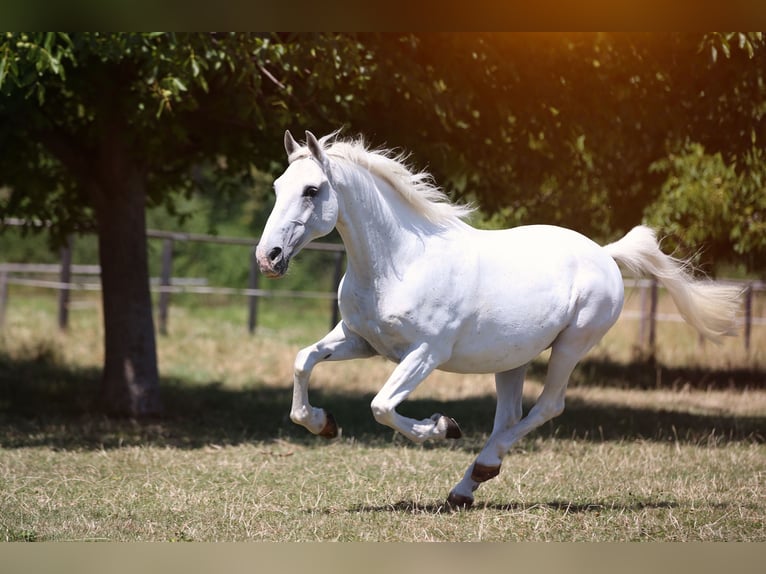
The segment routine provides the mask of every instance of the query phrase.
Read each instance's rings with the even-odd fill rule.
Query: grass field
[[[97,300],[86,296],[75,302],[67,335],[55,331],[55,300],[49,293],[14,290],[0,338],[0,540],[224,541],[251,540],[497,541],[502,540],[627,541],[766,541],[766,364],[764,327],[754,329],[751,353],[744,353],[741,340],[732,339],[720,347],[701,344],[684,325],[660,324],[657,362],[634,361],[637,323],[623,319],[573,375],[565,413],[520,443],[505,460],[501,475],[477,491],[476,505],[470,511],[448,512],[441,503],[481,447],[490,427],[494,405],[493,378],[434,373],[399,410],[420,418],[442,410],[459,420],[465,435],[460,441],[416,446],[373,421],[368,404],[393,366],[380,359],[319,365],[313,380],[311,401],[332,411],[343,428],[342,438],[327,442],[288,421],[292,364],[297,348],[323,335],[327,325],[327,303],[275,301],[263,305],[258,335],[246,335],[244,303],[233,306],[217,301],[171,307],[170,335],[158,340],[166,416],[150,423],[108,419],[93,411],[102,360],[100,310]],[[532,366],[524,397],[527,409],[539,392],[545,358]]]

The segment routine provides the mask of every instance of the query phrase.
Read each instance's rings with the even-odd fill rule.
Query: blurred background
[[[742,283],[748,298],[742,302],[745,339],[732,344],[743,369],[756,364],[763,309],[762,279],[766,266],[766,130],[766,49],[762,33],[327,34],[159,33],[4,33],[0,39],[0,260],[7,264],[55,264],[43,270],[10,266],[2,272],[3,315],[10,321],[24,297],[40,301],[67,330],[70,313],[96,309],[104,333],[101,403],[109,412],[139,416],[161,412],[154,331],[173,332],[170,302],[197,310],[230,308],[227,317],[251,331],[312,324],[300,341],[317,339],[335,318],[332,298],[343,264],[341,251],[306,251],[283,282],[261,282],[252,269],[251,252],[272,204],[271,182],[286,167],[281,135],[289,128],[300,140],[306,128],[320,135],[341,128],[341,137],[363,136],[371,146],[405,150],[415,168],[428,170],[453,200],[479,206],[472,224],[490,229],[542,222],[574,228],[603,244],[643,222],[656,227],[666,251],[692,259],[700,274]],[[619,356],[657,359],[662,320],[672,329],[678,318],[651,284],[638,284],[638,294],[629,299],[625,319],[633,322]],[[692,334],[690,354],[711,354]],[[152,230],[183,232],[187,236],[152,235]]]

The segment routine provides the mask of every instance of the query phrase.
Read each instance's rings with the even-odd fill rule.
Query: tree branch
[[[286,86],[275,77],[271,73],[263,64],[257,63],[259,70],[270,80],[277,86],[282,90],[286,90]]]

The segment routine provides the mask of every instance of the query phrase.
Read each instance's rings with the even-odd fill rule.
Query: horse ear
[[[299,144],[295,140],[291,134],[289,130],[286,130],[284,136],[284,145],[288,158],[300,148]]]
[[[306,140],[309,150],[312,155],[319,163],[325,172],[327,172],[329,167],[329,161],[321,145],[315,136],[308,130],[306,132]]]

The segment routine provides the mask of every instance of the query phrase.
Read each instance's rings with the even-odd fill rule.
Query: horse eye
[[[308,186],[304,189],[303,193],[303,197],[314,198],[318,193],[318,188],[314,186]]]

